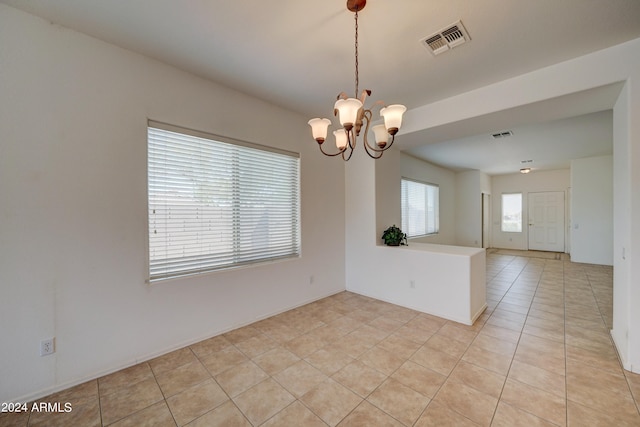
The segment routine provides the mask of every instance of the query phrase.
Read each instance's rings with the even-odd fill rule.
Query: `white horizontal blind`
[[[401,196],[402,230],[410,237],[439,233],[439,187],[436,185],[424,183],[403,178],[401,181]]]
[[[218,137],[151,122],[148,129],[149,281],[198,273],[256,262],[300,255],[299,159],[296,155],[257,148]]]

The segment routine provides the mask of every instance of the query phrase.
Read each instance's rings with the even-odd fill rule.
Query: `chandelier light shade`
[[[363,106],[363,103],[357,99],[353,98],[349,98],[345,99],[338,99],[334,106],[334,110],[337,110],[340,123],[346,130],[350,130],[356,122],[360,110]]]
[[[343,128],[344,129],[339,129],[333,132],[335,139],[336,147],[340,150],[344,150],[346,147],[348,143],[346,130]]]
[[[331,121],[325,118],[319,119],[321,118],[316,118],[309,120],[308,124],[311,125],[313,138],[320,143],[324,142],[326,138],[328,126],[331,125]]]
[[[358,99],[359,72],[358,67],[358,12],[362,10],[366,4],[366,0],[347,0],[347,9],[354,13],[355,17],[355,95],[352,99],[343,92],[339,94],[334,106],[334,112],[342,128],[333,132],[338,151],[333,153],[326,152],[323,147],[331,121],[325,118],[314,118],[308,122],[312,130],[312,135],[318,144],[320,151],[327,156],[340,156],[346,161],[350,159],[356,146],[356,141],[364,127],[363,138],[363,144],[366,152],[370,157],[377,159],[381,157],[385,151],[391,147],[402,124],[402,117],[407,108],[403,105],[397,104],[382,107],[380,111],[380,117],[384,120],[384,125],[377,125],[372,127],[376,145],[371,145],[368,140],[369,129],[372,119],[372,111],[364,107],[366,97],[371,95],[371,90],[364,90]],[[379,101],[373,105],[385,105]]]
[[[385,125],[380,124],[380,125],[373,126],[372,130],[373,130],[375,138],[376,143],[380,148],[384,148],[388,142],[388,138],[389,134]]]
[[[407,108],[403,105],[395,104],[381,109],[380,114],[384,119],[385,126],[388,130],[390,134],[395,135],[401,126],[402,121],[402,117]]]

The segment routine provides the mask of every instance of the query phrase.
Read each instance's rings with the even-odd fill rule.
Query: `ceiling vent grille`
[[[420,40],[421,44],[427,48],[433,55],[437,55],[460,45],[471,40],[461,21],[457,21],[456,23],[450,25],[436,33],[428,36]]]
[[[513,132],[511,131],[502,131],[504,132],[500,132],[492,134],[493,139],[497,139],[509,137],[513,135]]]

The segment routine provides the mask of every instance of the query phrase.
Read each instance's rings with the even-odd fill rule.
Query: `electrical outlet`
[[[415,282],[414,280],[410,280],[410,288],[415,288]]]
[[[309,278],[309,283],[310,285],[314,284],[315,279],[314,275],[310,275]]]
[[[42,340],[40,343],[40,356],[44,356],[52,354],[55,352],[55,338],[49,338],[51,339]]]

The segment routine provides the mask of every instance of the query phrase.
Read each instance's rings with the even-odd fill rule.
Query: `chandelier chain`
[[[356,9],[355,16],[355,96],[353,97],[357,98],[358,96],[359,79],[358,66],[358,12]]]

